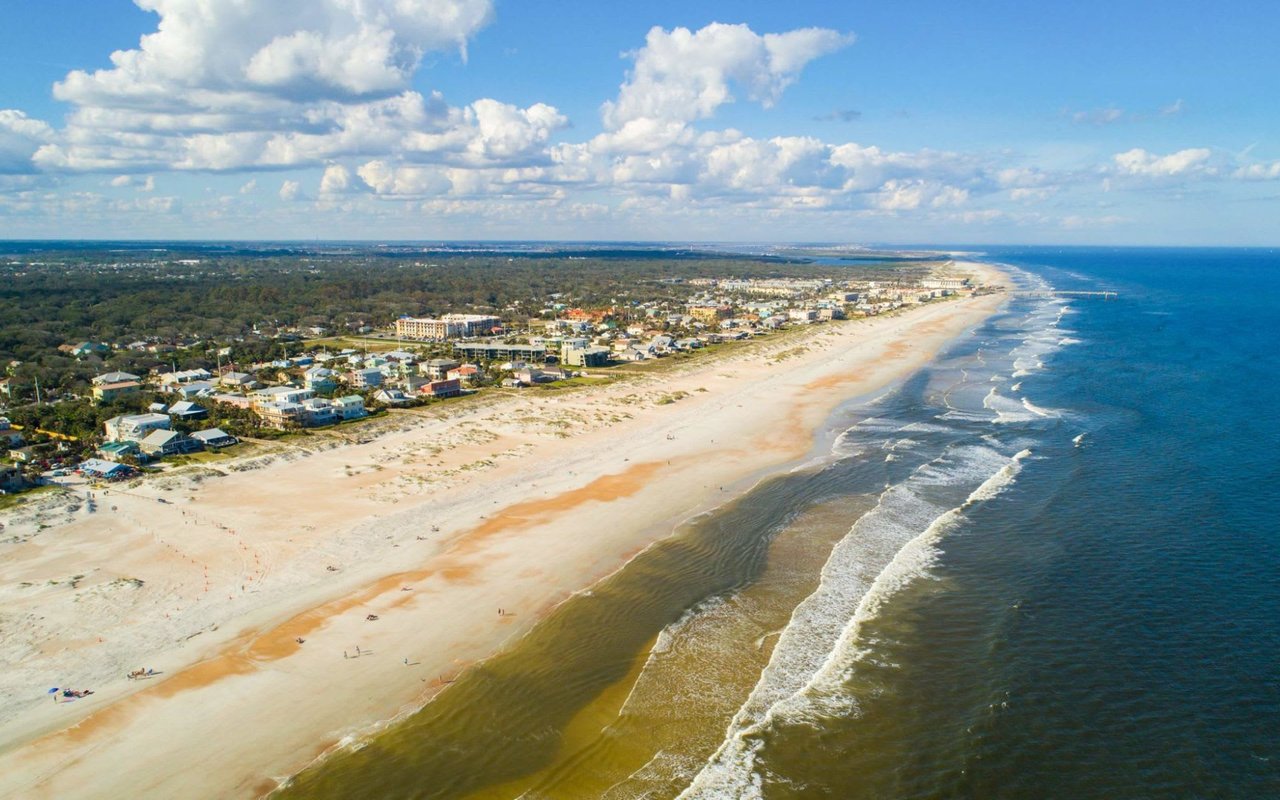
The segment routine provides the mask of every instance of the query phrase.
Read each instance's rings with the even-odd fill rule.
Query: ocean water
[[[764,483],[716,513],[696,519],[591,592],[567,603],[513,649],[464,675],[417,715],[299,775],[285,797],[768,798],[953,798],[1280,797],[1280,437],[1277,433],[1280,253],[1256,250],[1008,249],[989,251],[989,259],[1009,266],[1019,291],[999,314],[953,344],[935,363],[882,397],[841,409],[827,458]],[[1117,299],[1044,296],[1048,289],[1118,292]]]

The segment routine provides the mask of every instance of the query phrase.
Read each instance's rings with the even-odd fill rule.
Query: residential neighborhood
[[[774,334],[784,329],[891,312],[909,306],[981,290],[967,279],[930,269],[907,279],[897,272],[883,280],[794,277],[696,277],[656,281],[653,299],[624,300],[625,288],[608,303],[573,304],[573,292],[552,292],[538,304],[510,303],[501,314],[458,310],[432,317],[401,315],[381,328],[363,323],[346,326],[355,332],[327,336],[337,326],[316,322],[306,327],[254,326],[253,338],[203,344],[132,337],[117,344],[104,341],[74,341],[58,347],[58,353],[79,363],[139,363],[137,353],[160,363],[148,370],[104,369],[93,376],[83,396],[42,392],[37,380],[25,387],[13,363],[0,388],[0,408],[40,418],[73,414],[74,422],[25,426],[0,417],[0,447],[7,449],[7,486],[41,468],[76,468],[76,458],[93,465],[80,471],[107,479],[200,453],[220,451],[239,442],[307,432],[478,393],[543,387],[583,376],[605,379],[665,358],[688,357],[715,346]],[[304,334],[323,335],[308,344]]]

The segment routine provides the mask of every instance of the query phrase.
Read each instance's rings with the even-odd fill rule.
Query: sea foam
[[[858,639],[862,626],[877,615],[891,597],[903,587],[927,573],[938,557],[937,542],[962,519],[966,509],[992,498],[1013,483],[1030,449],[1007,458],[990,447],[971,446],[956,448],[917,469],[905,482],[886,489],[875,509],[863,516],[834,548],[822,572],[820,586],[795,609],[755,687],[730,724],[721,746],[679,797],[684,798],[761,798],[762,782],[754,767],[767,730],[776,721],[801,722],[833,714],[856,713],[856,699],[842,689],[850,669],[866,654]],[[959,506],[943,510],[916,491],[931,485],[968,483],[986,476]]]

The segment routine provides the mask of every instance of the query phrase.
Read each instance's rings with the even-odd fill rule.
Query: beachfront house
[[[205,447],[217,449],[233,445],[238,443],[238,439],[225,432],[218,428],[213,428],[195,432],[191,434],[191,438],[199,442]]]
[[[513,372],[514,379],[521,384],[527,386],[542,383],[548,383],[564,379],[568,376],[562,370],[551,368],[544,369],[526,366]]]
[[[139,443],[132,441],[121,441],[117,442],[105,442],[96,449],[96,453],[102,458],[111,461],[121,461],[127,456],[137,457],[140,453]]]
[[[301,403],[285,401],[269,401],[253,405],[253,410],[266,425],[277,428],[283,429],[294,426],[303,426],[308,411]]]
[[[611,351],[606,347],[590,346],[585,339],[566,340],[562,345],[561,356],[561,361],[564,365],[582,367],[600,367],[607,366],[611,357]]]
[[[443,380],[431,381],[419,387],[418,392],[420,396],[431,398],[440,398],[455,397],[462,394],[461,381],[457,379],[445,379]]]
[[[340,419],[345,420],[359,419],[367,415],[362,396],[350,395],[332,399],[331,404]]]
[[[171,420],[167,414],[153,413],[136,415],[124,415],[111,418],[104,423],[105,438],[110,441],[129,441],[140,442],[151,432],[157,430],[168,430],[171,426]]]
[[[128,477],[132,472],[131,468],[123,464],[101,459],[92,458],[86,460],[79,465],[78,470],[86,477],[92,479],[118,480]]]
[[[0,465],[0,494],[13,493],[19,492],[26,488],[28,484],[24,473],[22,469],[18,467],[5,465]]]
[[[395,407],[407,406],[412,404],[413,398],[405,394],[404,390],[393,388],[382,388],[373,395],[373,400],[384,405]]]
[[[183,454],[200,450],[204,447],[200,442],[178,432],[170,430],[155,430],[146,436],[138,445],[143,455],[153,458]]]
[[[328,400],[321,398],[312,398],[304,401],[300,404],[304,410],[299,420],[300,424],[308,427],[329,425],[337,422],[341,419],[338,409]]]

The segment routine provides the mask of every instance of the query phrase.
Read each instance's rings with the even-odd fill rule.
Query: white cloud
[[[449,108],[438,95],[423,96],[409,85],[427,52],[457,48],[465,52],[465,43],[492,17],[492,0],[244,0],[216,3],[205,0],[136,0],[138,5],[159,15],[158,30],[142,38],[137,49],[114,52],[110,69],[71,72],[53,88],[56,97],[73,105],[66,129],[56,136],[40,135],[26,153],[41,168],[54,171],[232,170],[320,164],[345,155],[394,154],[404,150],[485,161],[530,157],[526,150],[540,145],[567,121],[552,108],[540,103],[523,110],[485,99],[461,109]]]
[[[0,109],[0,174],[28,174],[35,171],[32,158],[39,148],[52,139],[54,130],[44,121],[29,118],[24,112],[11,109]]]
[[[1125,111],[1113,106],[1101,108],[1086,111],[1079,111],[1071,114],[1072,121],[1078,124],[1107,125],[1124,120],[1127,116]]]
[[[345,166],[338,164],[332,164],[326,167],[321,180],[320,193],[324,195],[344,194],[352,189],[350,174]]]
[[[931,208],[944,208],[962,205],[969,199],[969,194],[966,190],[934,181],[918,179],[914,180],[904,180],[894,179],[886,182],[874,199],[874,205],[882,210],[895,211],[914,210],[925,206]]]
[[[1173,102],[1153,110],[1144,110],[1130,111],[1111,105],[1084,111],[1070,111],[1064,108],[1062,113],[1075,123],[1102,126],[1118,123],[1133,123],[1148,122],[1160,118],[1179,117],[1185,110],[1185,102],[1180,98]]]
[[[1246,165],[1239,167],[1232,173],[1233,177],[1244,180],[1275,180],[1280,179],[1280,160],[1267,164],[1261,163]]]
[[[73,71],[53,88],[57,99],[89,107],[173,110],[177,106],[229,109],[235,97],[272,96],[288,100],[350,98],[403,92],[426,51],[465,47],[467,39],[487,23],[492,15],[492,0],[239,0],[230,3],[205,0],[134,0],[139,7],[159,15],[158,31],[142,37],[138,49],[117,51],[110,56],[114,67],[93,72]]]
[[[760,36],[745,25],[712,23],[693,33],[685,27],[667,31],[657,26],[648,31],[645,46],[634,53],[635,65],[615,100],[602,105],[602,122],[618,143],[631,148],[653,136],[659,144],[673,141],[685,124],[711,116],[718,107],[733,100],[731,85],[741,86],[749,98],[767,107],[776,102],[809,61],[847,45],[853,38],[829,29],[810,28]]]
[[[1033,202],[1046,200],[1058,191],[1058,187],[1043,187],[1039,188],[1016,188],[1009,190],[1009,196],[1011,200],[1018,202]]]
[[[1208,161],[1213,153],[1207,148],[1189,148],[1164,156],[1159,156],[1140,148],[1135,148],[1113,156],[1113,162],[1120,173],[1125,175],[1155,178],[1173,177],[1199,173],[1207,173],[1209,169]]]
[[[451,106],[439,93],[417,90],[410,82],[428,52],[460,48],[492,15],[490,0],[136,0],[160,15],[160,27],[134,50],[114,53],[110,69],[71,73],[55,90],[73,108],[60,132],[17,111],[0,111],[0,190],[31,194],[34,179],[56,182],[67,172],[102,172],[111,186],[154,192],[156,175],[175,170],[232,172],[314,167],[304,178],[294,171],[277,189],[281,201],[317,200],[307,211],[350,211],[383,219],[422,212],[501,219],[599,219],[607,214],[749,220],[795,218],[794,211],[879,221],[908,216],[966,224],[1036,220],[1056,227],[1064,222],[1015,205],[1097,191],[1097,182],[1123,190],[1161,179],[1280,179],[1280,162],[1251,164],[1199,147],[1162,155],[1138,148],[1111,156],[1101,165],[1051,170],[1033,167],[1016,154],[906,151],[799,136],[755,137],[706,122],[735,97],[770,107],[812,60],[849,44],[853,37],[818,28],[759,34],[744,25],[712,24],[700,29],[650,29],[614,99],[601,107],[602,133],[583,142],[556,141],[570,122],[551,105],[535,102],[523,107],[488,98]],[[81,202],[104,214],[120,202],[181,210],[170,198],[67,196],[63,212]],[[1141,115],[1111,107],[1073,115],[1080,122],[1136,121]],[[232,196],[213,214],[258,208],[253,198]],[[1171,117],[1183,110],[1180,100],[1158,112]],[[238,195],[255,194],[258,182],[250,178]],[[513,214],[523,204],[537,213]]]

